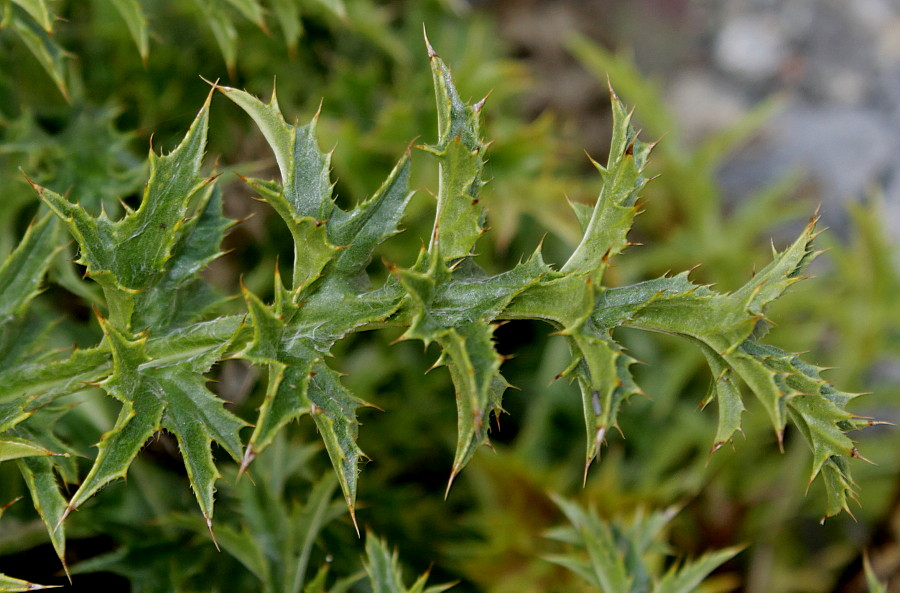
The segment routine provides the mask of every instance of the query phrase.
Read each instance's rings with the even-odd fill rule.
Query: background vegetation
[[[716,429],[712,414],[696,410],[709,391],[710,375],[702,356],[674,340],[618,329],[616,336],[641,363],[632,370],[648,398],[633,398],[618,417],[626,439],[612,438],[582,487],[584,435],[581,403],[574,385],[552,379],[567,365],[566,344],[536,322],[509,322],[495,333],[507,379],[520,390],[508,392],[492,449],[480,450],[443,500],[456,442],[451,377],[441,369],[425,374],[437,355],[408,341],[390,345],[400,330],[361,334],[338,344],[339,369],[352,392],[382,409],[361,411],[360,447],[370,458],[360,480],[357,517],[369,534],[358,540],[311,421],[292,424],[254,464],[253,480],[235,481],[237,466],[216,455],[226,477],[218,483],[217,550],[196,507],[174,439],[162,433],[145,447],[123,482],[113,483],[66,521],[68,561],[76,589],[102,586],[135,591],[293,590],[304,581],[313,590],[398,590],[388,550],[396,546],[409,575],[431,571],[430,583],[458,582],[453,590],[502,592],[611,591],[609,581],[584,579],[574,558],[593,545],[560,525],[600,525],[584,532],[629,549],[627,572],[659,579],[672,565],[720,549],[723,565],[704,585],[706,591],[788,592],[865,591],[864,549],[884,582],[897,569],[900,504],[897,430],[879,426],[851,435],[872,464],[854,463],[861,504],[820,525],[825,495],[820,483],[807,487],[810,456],[804,443],[789,431],[782,454],[760,406],[744,416],[744,438],[709,456]],[[542,239],[546,261],[561,265],[580,239],[579,223],[562,198],[591,204],[601,183],[580,148],[589,144],[561,114],[528,112],[525,106],[534,73],[506,50],[488,13],[454,1],[392,2],[323,0],[55,1],[4,0],[0,49],[0,256],[10,254],[42,207],[19,168],[35,182],[116,219],[125,206],[137,206],[146,177],[145,150],[171,150],[184,134],[210,89],[200,76],[264,96],[276,79],[282,113],[306,122],[320,107],[320,145],[336,148],[332,163],[339,205],[357,204],[378,187],[406,146],[435,123],[432,83],[421,40],[422,24],[448,64],[464,100],[490,94],[483,127],[490,144],[485,195],[491,239],[479,242],[479,263],[492,273],[510,269]],[[716,180],[717,168],[775,109],[767,105],[694,148],[683,140],[657,89],[628,59],[574,35],[566,47],[601,84],[608,77],[626,103],[635,105],[644,140],[665,136],[649,166],[661,175],[641,193],[645,209],[629,239],[645,245],[629,249],[607,274],[607,284],[626,285],[703,263],[691,278],[736,290],[770,259],[769,238],[800,229],[817,206],[815,197],[800,198],[790,178],[735,206],[725,204]],[[873,393],[852,403],[854,414],[897,421],[900,276],[881,221],[877,194],[851,207],[848,237],[820,236],[829,249],[807,280],[774,305],[772,342],[790,351],[810,350],[808,360],[835,366],[827,378],[848,391]],[[276,261],[290,261],[290,234],[235,175],[271,178],[277,169],[262,136],[238,107],[216,97],[207,154],[219,167],[225,214],[240,221],[226,237],[227,253],[203,274],[223,295],[239,295],[241,282],[267,303]],[[28,500],[30,486],[15,462],[0,462],[0,505],[5,505],[0,526],[0,573],[44,584],[66,583],[46,526]],[[101,294],[82,280],[72,245],[54,255],[43,293],[32,304],[36,318],[55,321],[50,337],[58,348],[88,347],[103,335],[91,307],[102,306]],[[119,405],[87,386],[45,417],[71,458],[53,458],[58,475],[73,485],[86,473],[101,434],[114,425]],[[418,191],[403,222],[407,230],[381,246],[384,261],[410,267],[430,230],[435,167],[428,159],[414,158],[410,186]],[[242,418],[251,418],[266,388],[254,367],[235,359],[212,368],[216,391]],[[616,573],[615,562],[591,558],[596,574]],[[359,579],[364,553],[372,585]],[[386,277],[385,266],[372,265],[370,272]]]

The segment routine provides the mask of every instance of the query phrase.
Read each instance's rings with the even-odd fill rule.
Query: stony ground
[[[611,47],[632,50],[641,69],[663,82],[670,106],[693,139],[728,125],[767,96],[780,95],[784,105],[757,140],[740,152],[720,174],[727,195],[736,199],[796,168],[806,173],[821,200],[827,224],[840,228],[845,200],[860,199],[872,191],[884,192],[887,225],[893,237],[900,241],[900,0],[637,0],[627,3],[611,3],[598,0],[491,0],[484,3],[499,16],[504,34],[523,56],[531,58],[539,73],[540,86],[533,99],[534,110],[549,107],[577,120],[582,130],[600,130],[604,90],[567,54],[562,44],[567,32],[577,30]]]

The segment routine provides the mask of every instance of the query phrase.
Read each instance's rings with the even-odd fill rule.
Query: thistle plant
[[[246,472],[289,422],[310,415],[321,437],[354,523],[362,452],[357,444],[359,408],[366,405],[341,382],[340,363],[327,361],[334,345],[351,334],[396,326],[404,330],[399,339],[439,345],[441,353],[434,366],[446,366],[454,383],[457,409],[457,444],[447,488],[487,439],[492,416],[499,416],[507,383],[492,339],[496,326],[510,320],[541,320],[567,341],[571,359],[558,375],[579,384],[585,424],[584,476],[614,431],[623,403],[641,391],[628,370],[635,361],[614,338],[614,329],[624,327],[679,336],[696,346],[707,359],[713,379],[706,403],[717,401],[718,427],[710,451],[717,450],[739,431],[747,393],[752,393],[767,413],[779,443],[791,424],[813,451],[809,481],[821,474],[828,496],[825,517],[846,510],[854,492],[847,459],[860,456],[846,432],[872,423],[845,410],[854,395],[837,390],[820,376],[821,368],[761,341],[770,325],[765,308],[801,278],[815,252],[815,221],[741,288],[728,294],[691,282],[688,271],[627,286],[604,286],[604,273],[629,243],[627,235],[636,214],[652,145],[638,138],[628,110],[612,92],[613,132],[608,162],[595,164],[603,183],[595,205],[572,204],[584,234],[569,259],[557,269],[543,261],[540,245],[513,269],[491,276],[475,262],[477,243],[487,229],[480,200],[488,145],[480,135],[483,101],[463,102],[442,59],[427,45],[439,114],[436,142],[407,148],[378,191],[347,211],[335,204],[329,155],[319,150],[315,117],[305,125],[287,123],[274,94],[268,104],[244,91],[216,84],[180,145],[167,155],[149,154],[150,175],[139,207],[113,222],[104,212],[95,217],[71,199],[34,183],[35,192],[52,212],[40,215],[0,270],[3,333],[0,345],[0,461],[16,459],[60,559],[65,556],[65,519],[108,484],[123,477],[148,439],[163,430],[174,436],[205,523],[213,534],[214,492],[220,474],[213,458],[213,442]],[[242,108],[257,125],[275,155],[279,180],[243,179],[283,219],[293,240],[294,257],[285,279],[276,266],[272,303],[243,288],[244,311],[227,314],[230,306],[200,272],[221,254],[222,239],[234,222],[225,218],[215,176],[203,172],[210,103],[216,90]],[[31,311],[52,255],[65,243],[64,229],[77,245],[84,276],[101,289],[106,307],[95,312],[104,335],[98,345],[70,352],[46,351],[48,326]],[[379,245],[397,233],[412,193],[408,186],[413,149],[426,153],[440,164],[434,227],[411,266],[387,261],[388,278],[376,287],[368,271]],[[115,425],[102,436],[90,470],[68,499],[58,489],[56,472],[69,484],[80,481],[66,445],[53,435],[53,419],[66,412],[60,398],[82,391],[87,383],[122,403]],[[210,368],[224,359],[242,359],[266,371],[265,395],[246,442],[240,432],[252,425],[228,410],[207,385]]]

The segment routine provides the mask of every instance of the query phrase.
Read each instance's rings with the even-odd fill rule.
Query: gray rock
[[[788,49],[784,35],[777,21],[767,15],[737,15],[727,21],[717,36],[714,51],[717,64],[724,70],[752,82],[760,82],[772,77],[777,73],[788,54]]]

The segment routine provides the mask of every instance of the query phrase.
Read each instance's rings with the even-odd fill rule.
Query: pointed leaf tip
[[[423,34],[424,40],[427,50],[429,59],[437,57],[437,55],[427,36],[427,32],[424,22],[423,24]]]

